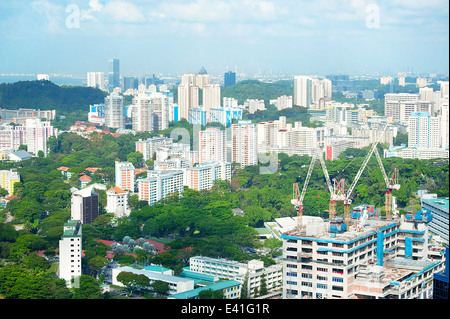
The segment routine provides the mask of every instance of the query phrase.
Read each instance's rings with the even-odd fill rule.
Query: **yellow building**
[[[15,169],[11,169],[9,170],[0,170],[0,187],[8,191],[9,194],[12,195],[14,191],[14,185],[16,182],[20,182],[20,177],[19,172]]]

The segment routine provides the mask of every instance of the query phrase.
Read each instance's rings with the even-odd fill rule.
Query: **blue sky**
[[[449,0],[194,0],[22,0],[4,1],[0,3],[0,73],[52,73],[83,74],[88,71],[107,71],[107,62],[110,57],[120,58],[122,75],[197,72],[202,65],[210,72],[223,73],[227,67],[248,73],[260,70],[264,72],[326,75],[332,73],[361,74],[378,72],[383,74],[409,71],[448,73],[449,47]]]

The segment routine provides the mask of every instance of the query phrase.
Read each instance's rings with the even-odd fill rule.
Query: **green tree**
[[[163,295],[163,296],[167,294],[169,290],[169,286],[168,283],[160,280],[155,280],[151,285],[152,288],[154,292],[158,295]]]
[[[98,283],[93,277],[85,275],[80,275],[82,276],[72,279],[74,286],[73,290],[74,292],[72,299],[101,299],[101,291]]]
[[[150,279],[144,275],[142,274],[135,274],[131,272],[124,272],[126,271],[119,273],[118,277],[117,275],[117,280],[126,286],[129,292],[129,295],[131,295],[133,290],[140,290],[148,287],[150,283]]]

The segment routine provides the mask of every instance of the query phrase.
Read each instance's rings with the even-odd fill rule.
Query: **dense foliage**
[[[0,108],[12,109],[27,108],[46,110],[56,110],[59,115],[69,113],[78,110],[87,110],[87,105],[98,103],[103,103],[106,93],[98,89],[86,87],[59,86],[49,81],[41,80],[37,81],[21,81],[13,83],[4,83],[0,84]]]

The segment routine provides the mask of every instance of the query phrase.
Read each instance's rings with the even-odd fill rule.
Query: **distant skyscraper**
[[[294,79],[294,105],[300,106],[308,108],[312,103],[311,89],[312,85],[312,78],[311,78],[307,76],[295,76]]]
[[[123,78],[124,84],[124,91],[126,91],[129,89],[136,89],[137,91],[139,84],[139,79],[134,77],[125,77]]]
[[[214,108],[220,108],[221,104],[221,93],[220,86],[217,84],[210,84],[203,87],[203,108],[207,113],[207,121],[209,121],[209,111]]]
[[[125,129],[125,113],[123,96],[119,95],[119,93],[111,93],[109,96],[105,97],[105,126],[112,128]]]
[[[109,84],[108,89],[109,87],[109,92],[112,92],[116,87],[120,87],[120,74],[119,63],[119,59],[110,59],[109,62],[109,71],[108,76]]]
[[[224,87],[227,87],[235,84],[236,82],[236,73],[231,71],[229,71],[224,74]]]

